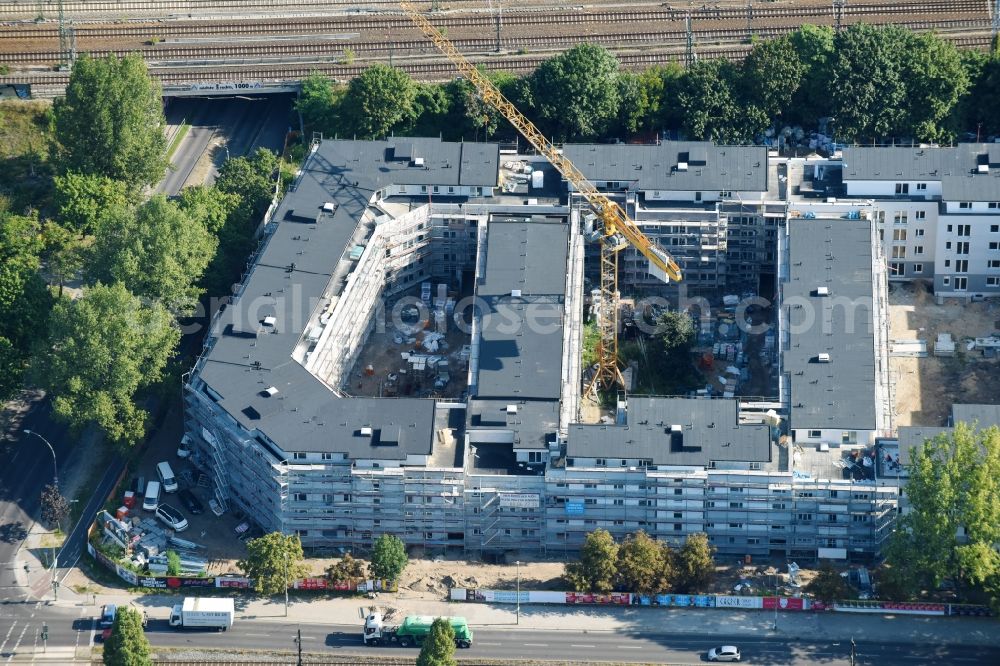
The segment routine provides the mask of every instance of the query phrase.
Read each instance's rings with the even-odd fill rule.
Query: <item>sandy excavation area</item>
[[[927,342],[929,355],[925,358],[905,357],[890,357],[890,365],[895,394],[896,426],[918,425],[925,426],[945,426],[952,403],[996,403],[1000,393],[1000,358],[986,358],[980,350],[966,350],[966,343],[973,338],[992,335],[1000,331],[1000,303],[988,301],[973,303],[956,299],[946,299],[943,305],[936,304],[933,295],[923,283],[891,284],[889,297],[891,322],[890,339],[919,339]],[[950,333],[957,344],[955,355],[950,357],[933,356],[933,344],[939,333]]]

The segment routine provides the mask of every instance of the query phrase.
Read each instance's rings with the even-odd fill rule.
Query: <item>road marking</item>
[[[595,647],[597,646],[593,645],[572,644],[569,646],[576,648],[597,648]]]
[[[498,646],[502,645],[502,643],[496,642],[490,642],[476,641],[475,644],[477,645],[494,646]]]
[[[616,647],[620,649],[630,649],[641,650],[646,648],[643,646],[625,645],[617,645]]]
[[[17,620],[13,620],[11,626],[3,640],[0,644],[0,652],[3,652],[7,642],[17,623]]]
[[[23,629],[17,640],[12,647],[10,656],[8,658],[6,663],[11,663],[14,657],[17,653],[17,649],[19,646],[23,637],[27,630],[29,624],[25,624]]]
[[[244,635],[248,636],[259,637],[269,637],[270,635],[271,634],[259,633],[245,633]]]
[[[304,639],[309,640],[317,640],[317,637],[313,636],[303,636],[300,638]]]
[[[524,643],[523,645],[525,646],[536,647],[548,647],[548,644],[528,643]]]

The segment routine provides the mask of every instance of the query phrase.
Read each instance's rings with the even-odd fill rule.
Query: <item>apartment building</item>
[[[533,205],[495,192],[500,160],[495,146],[422,139],[394,139],[380,142],[324,141],[315,148],[267,227],[265,241],[228,307],[216,317],[205,350],[185,383],[186,427],[196,442],[197,462],[212,473],[218,504],[238,507],[264,528],[299,533],[307,548],[364,547],[381,532],[396,533],[409,544],[492,555],[514,550],[571,552],[598,526],[618,536],[640,529],[674,542],[704,530],[722,554],[842,560],[871,558],[879,552],[898,503],[898,479],[879,476],[875,448],[892,433],[884,322],[887,263],[878,235],[879,213],[898,200],[867,195],[836,202],[776,199],[765,149],[688,144],[649,146],[566,146],[566,155],[628,206],[640,226],[685,263],[687,277],[704,287],[769,282],[778,300],[779,395],[765,405],[729,399],[624,396],[612,423],[580,422],[582,318],[589,223],[576,202]],[[351,386],[361,352],[384,314],[384,304],[429,280],[451,282],[474,294],[465,392],[460,399],[352,397]],[[638,257],[622,257],[622,285],[652,284]]]

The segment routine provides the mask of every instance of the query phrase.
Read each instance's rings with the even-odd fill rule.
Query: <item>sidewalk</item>
[[[237,621],[287,622],[291,624],[356,625],[361,628],[361,610],[372,604],[397,608],[401,615],[462,615],[475,627],[578,632],[618,631],[623,633],[718,634],[758,637],[774,636],[774,612],[677,608],[570,606],[521,604],[519,624],[514,605],[397,599],[395,595],[383,594],[374,601],[362,598],[340,599],[290,599],[288,618],[284,616],[284,599],[262,600],[251,597],[237,597]],[[885,643],[989,645],[1000,645],[1000,624],[996,619],[838,613],[786,612],[778,614],[777,635],[794,639],[839,641],[852,639]],[[179,602],[181,596],[152,594],[141,596],[97,594],[96,603],[133,603],[147,609],[150,618],[166,618],[171,606]],[[88,595],[83,603],[92,603]]]

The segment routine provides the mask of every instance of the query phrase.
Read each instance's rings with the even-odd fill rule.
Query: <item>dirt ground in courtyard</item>
[[[920,283],[892,284],[889,295],[891,324],[889,339],[919,339],[927,342],[929,355],[925,358],[890,357],[890,366],[895,393],[896,425],[945,426],[952,403],[996,403],[1000,392],[1000,358],[986,359],[980,350],[967,350],[965,344],[969,339],[995,334],[1000,328],[1000,303],[989,301],[973,303],[957,299],[947,299],[939,306],[925,284]],[[950,333],[956,344],[955,356],[950,357],[933,356],[933,345],[939,333]]]

